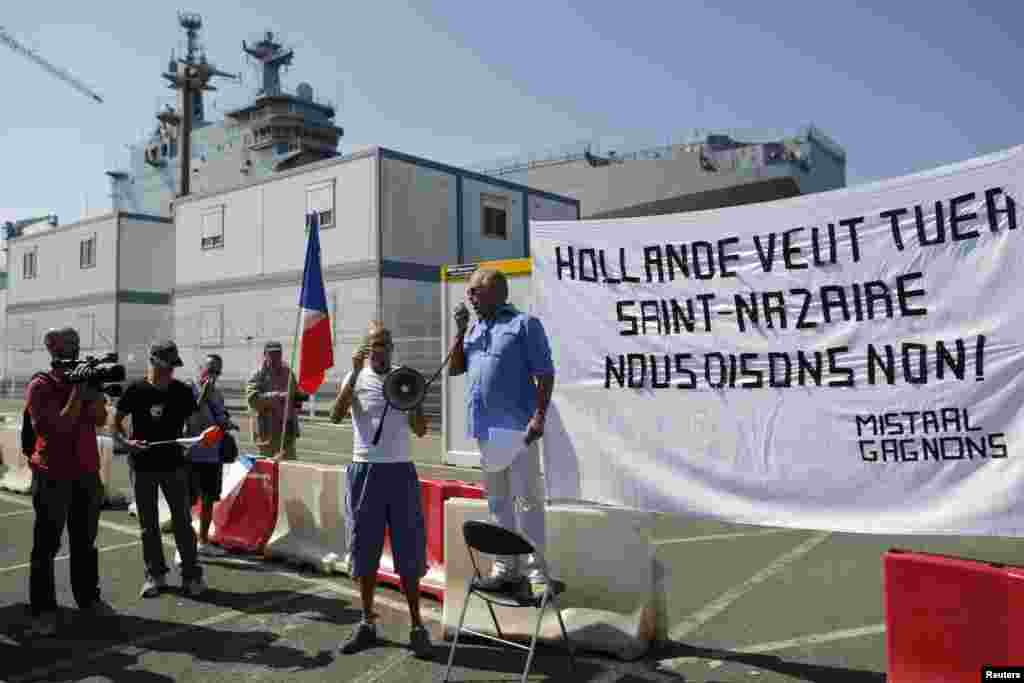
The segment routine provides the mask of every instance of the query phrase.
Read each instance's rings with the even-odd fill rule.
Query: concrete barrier
[[[651,542],[654,514],[605,507],[557,503],[547,508],[547,559],[552,575],[566,582],[568,588],[559,600],[570,639],[577,648],[610,654],[625,660],[633,660],[646,654],[655,638],[657,623],[654,566],[654,547]],[[464,541],[462,526],[467,519],[489,521],[486,501],[454,498],[445,503],[446,591],[443,612],[444,637],[450,640],[454,633],[473,569]],[[531,637],[536,619],[536,609],[494,607],[505,637],[526,641]],[[472,599],[466,617],[466,626],[479,632],[497,635],[490,615],[483,600]],[[556,616],[549,612],[541,628],[540,638],[557,646],[562,639]],[[489,571],[491,558],[481,554],[483,572]]]
[[[348,548],[343,497],[346,468],[314,465],[284,461],[279,464],[277,518],[275,528],[264,550],[264,557],[312,566],[322,573],[346,573],[345,556]]]
[[[32,473],[27,460],[21,453],[21,431],[19,422],[0,428],[0,455],[5,469],[0,480],[0,489],[17,493],[26,494],[31,491]]]

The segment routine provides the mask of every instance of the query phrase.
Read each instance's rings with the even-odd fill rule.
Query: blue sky
[[[3,91],[0,124],[0,221],[54,211],[67,223],[110,207],[105,171],[126,164],[126,145],[154,126],[156,106],[173,96],[159,75],[183,37],[175,16],[178,8],[202,14],[207,55],[221,70],[245,73],[244,86],[223,82],[213,98],[221,111],[249,99],[255,80],[240,48],[270,28],[297,51],[283,84],[291,92],[300,81],[311,82],[317,96],[335,101],[345,132],[341,151],[376,144],[458,165],[546,150],[583,140],[623,150],[683,139],[696,130],[792,130],[813,122],[847,149],[849,185],[901,175],[999,150],[1024,142],[1020,124],[1024,93],[1016,83],[1024,51],[1010,30],[1021,25],[1023,11],[1014,3],[997,3],[843,2],[647,2],[611,3],[519,0],[516,4],[382,0],[366,3],[251,0],[244,4],[228,0],[184,6],[143,0],[132,3],[63,3],[59,11],[42,3],[9,3],[0,20],[8,32],[98,91],[106,103],[95,103],[4,46],[0,50]]]

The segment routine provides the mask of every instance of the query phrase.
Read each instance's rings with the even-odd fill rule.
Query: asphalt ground
[[[450,645],[440,640],[441,603],[425,596],[424,611],[435,645],[430,661],[415,659],[408,648],[408,618],[402,593],[382,586],[376,612],[385,641],[377,648],[351,656],[338,655],[335,648],[358,618],[359,597],[348,578],[320,576],[287,566],[238,556],[205,561],[210,592],[196,600],[182,596],[172,570],[172,590],[153,601],[138,598],[142,573],[137,521],[122,510],[104,510],[99,538],[103,594],[120,614],[96,620],[77,613],[68,586],[67,558],[58,559],[57,579],[64,626],[56,638],[29,641],[24,634],[32,518],[29,497],[5,493],[0,494],[0,523],[5,531],[0,551],[0,679],[7,681],[181,681],[200,683],[236,673],[258,681],[332,680],[392,683],[440,680]],[[530,681],[668,681],[812,681],[853,683],[885,681],[886,663],[882,555],[893,547],[1009,564],[1024,564],[1024,539],[981,537],[881,536],[763,528],[659,514],[655,530],[657,559],[666,570],[662,604],[669,640],[656,646],[641,660],[627,663],[586,652],[572,675],[558,649],[540,648]],[[524,654],[482,641],[469,641],[464,651],[461,641],[452,680],[518,681]],[[300,460],[341,465],[349,461],[352,434],[345,426],[307,420],[299,451]],[[479,470],[442,466],[439,437],[432,435],[416,444],[414,455],[422,477],[479,481]],[[127,486],[125,467],[115,467],[115,488]],[[173,537],[165,536],[168,560],[173,556]]]

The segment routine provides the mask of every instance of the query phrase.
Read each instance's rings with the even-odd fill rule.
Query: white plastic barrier
[[[0,456],[6,469],[0,483],[0,489],[21,493],[28,493],[31,489],[32,474],[27,459],[21,454],[21,422],[0,430]],[[97,435],[97,443],[100,459],[100,478],[105,487],[110,482],[113,464],[113,442],[109,436]]]
[[[0,480],[0,489],[23,494],[29,493],[31,489],[32,475],[27,459],[21,454],[21,426],[20,421],[0,428],[0,454],[5,470]]]
[[[343,486],[346,467],[329,467],[283,461],[279,464],[279,483],[278,516],[273,534],[264,551],[266,557],[311,565],[324,573],[347,573],[345,558],[348,547],[344,511]]]
[[[608,653],[625,660],[636,659],[646,653],[655,637],[657,621],[654,576],[654,547],[651,542],[652,514],[614,508],[569,504],[558,504],[547,507],[547,559],[552,575],[566,582],[567,590],[558,598],[569,636],[575,648]],[[444,638],[451,640],[466,596],[467,581],[474,573],[461,529],[466,520],[489,520],[486,500],[450,499],[445,503],[446,595],[443,610]],[[535,609],[494,606],[498,621],[505,636],[526,641],[532,636],[537,614]],[[465,626],[482,633],[497,635],[485,602],[474,597],[467,612]],[[548,611],[539,638],[561,647],[561,633],[555,613]],[[489,572],[491,557],[481,554],[481,572]]]

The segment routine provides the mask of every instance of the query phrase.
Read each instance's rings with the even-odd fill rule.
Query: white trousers
[[[489,510],[493,522],[499,526],[520,533],[530,541],[543,558],[545,547],[545,498],[540,463],[540,442],[534,441],[525,452],[518,456],[509,467],[497,472],[484,471],[484,479]],[[495,559],[495,572],[512,576],[543,568],[538,556],[529,556],[525,567],[519,568],[516,557],[500,556]]]

